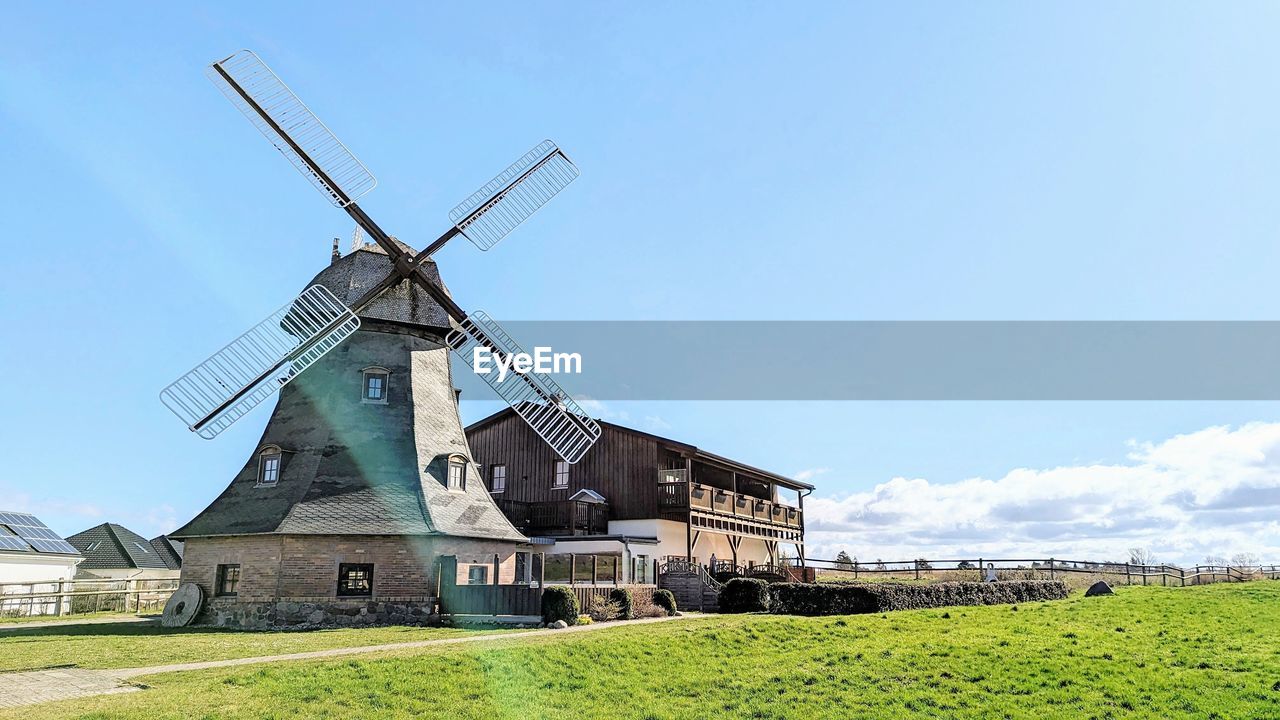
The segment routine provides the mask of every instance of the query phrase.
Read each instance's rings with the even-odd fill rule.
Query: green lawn
[[[161,615],[157,613],[137,615],[133,613],[104,612],[96,613],[81,613],[73,615],[58,616],[52,615],[20,616],[0,616],[0,626],[12,624],[63,622],[70,622],[88,619],[106,619],[110,618],[129,619],[140,617],[152,617],[157,618]]]
[[[158,625],[136,623],[100,624],[23,628],[0,631],[0,672],[73,665],[78,667],[104,669],[282,654],[334,648],[436,639],[477,633],[483,631],[443,628],[390,627],[279,632],[247,632],[194,628],[165,628]]]
[[[1280,581],[1188,588],[1120,588],[1118,596],[1031,604],[840,617],[715,616],[652,626],[619,627],[574,636],[540,632],[537,637],[336,660],[150,676],[142,679],[152,690],[22,709],[4,717],[181,718],[189,717],[338,718],[657,718],[1056,718],[1280,718]]]

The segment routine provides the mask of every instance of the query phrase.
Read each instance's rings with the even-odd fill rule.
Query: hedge
[[[579,604],[575,593],[567,588],[556,586],[546,587],[542,595],[542,609],[543,621],[549,625],[559,620],[563,620],[569,625],[577,624],[580,611]]]
[[[653,604],[665,610],[668,616],[674,616],[677,612],[677,605],[675,596],[671,591],[664,589],[659,589],[654,591],[653,596]]]
[[[615,603],[619,606],[620,614],[620,619],[634,619],[633,598],[631,591],[626,588],[615,588],[609,592],[609,601]]]
[[[987,605],[1065,599],[1069,591],[1065,582],[1020,580],[993,582],[948,582],[931,584],[879,583],[822,583],[818,584],[778,583],[770,586],[770,609],[773,613],[797,615],[833,615],[875,613],[898,610],[961,606]]]
[[[770,605],[770,594],[769,585],[765,580],[749,578],[734,578],[725,583],[719,594],[719,610],[723,613],[739,613],[768,611]]]

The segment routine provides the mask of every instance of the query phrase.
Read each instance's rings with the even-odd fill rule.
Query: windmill
[[[482,310],[467,314],[423,268],[431,256],[460,234],[484,251],[491,248],[577,177],[578,169],[552,141],[544,140],[455,207],[448,215],[452,225],[421,252],[413,254],[387,233],[355,202],[376,186],[376,178],[252,51],[242,50],[212,64],[206,74],[224,94],[323,195],[353,218],[362,234],[372,239],[391,259],[392,271],[348,307],[322,285],[313,285],[165,388],[160,395],[162,402],[202,438],[212,439],[356,332],[361,325],[357,312],[407,277],[437,302],[456,324],[445,343],[467,362],[476,348],[485,347],[500,360],[523,351],[517,342]],[[539,373],[511,373],[501,382],[495,372],[480,376],[566,461],[575,464],[598,439],[601,427],[549,376]]]

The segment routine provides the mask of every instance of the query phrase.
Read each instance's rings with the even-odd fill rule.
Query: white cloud
[[[802,482],[806,482],[819,475],[829,473],[832,469],[825,467],[818,467],[816,468],[805,469],[795,473],[792,477],[796,480]]]
[[[1123,559],[1129,547],[1150,547],[1161,561],[1195,563],[1210,554],[1227,556],[1251,551],[1269,562],[1280,562],[1280,423],[1251,423],[1237,428],[1213,427],[1154,443],[1131,443],[1127,462],[1037,469],[1017,468],[998,479],[973,478],[947,484],[899,477],[843,499],[815,496],[806,500],[806,527],[810,556],[831,559],[841,548],[862,559],[1049,557],[1084,560]]]
[[[672,429],[672,425],[665,421],[662,417],[654,415],[644,416],[644,423],[647,429],[653,432],[658,432]]]

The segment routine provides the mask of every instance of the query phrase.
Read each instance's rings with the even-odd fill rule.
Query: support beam
[[[690,456],[685,458],[685,466],[687,510],[686,525],[687,554],[686,561],[692,562],[693,547],[694,541],[692,530],[692,515],[693,511],[692,496],[692,457]]]

